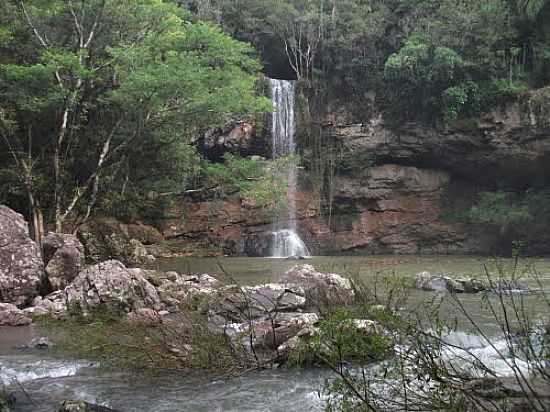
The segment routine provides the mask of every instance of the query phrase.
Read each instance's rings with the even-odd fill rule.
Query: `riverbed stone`
[[[32,323],[32,319],[28,317],[25,313],[14,305],[9,303],[0,303],[0,326],[23,326]]]
[[[529,378],[525,381],[510,377],[485,377],[466,382],[463,389],[468,392],[470,396],[476,399],[476,404],[484,408],[484,410],[508,410],[514,412],[529,412],[535,410],[550,410],[550,384],[546,379],[533,377]]]
[[[284,343],[296,336],[301,336],[307,333],[311,333],[319,321],[319,316],[315,313],[303,313],[296,312],[292,313],[278,313],[271,316],[265,316],[259,319],[249,322],[225,325],[224,331],[229,336],[235,338],[241,338],[243,345],[247,347],[252,343],[255,349],[263,349],[274,350]]]
[[[5,206],[0,205],[0,302],[9,302],[21,307],[31,302],[34,297],[38,295],[44,276],[43,262],[39,245],[30,238],[28,225],[22,215]]]
[[[276,283],[254,286],[243,286],[231,285],[220,288],[208,299],[203,304],[201,310],[208,312],[212,316],[220,316],[225,319],[234,322],[240,322],[251,319],[257,319],[263,316],[280,312],[293,312],[304,308],[306,303],[305,292],[302,287],[294,285],[287,285]]]
[[[305,306],[317,308],[324,305],[335,306],[345,305],[352,303],[354,298],[354,291],[350,280],[334,273],[322,273],[316,270],[312,265],[306,264],[295,266],[289,270],[280,278],[280,282],[287,285],[296,285],[304,289],[307,301]]]
[[[63,289],[74,279],[85,265],[85,260],[84,247],[75,235],[67,234],[62,234],[50,232],[45,238],[43,244],[45,262],[47,262],[45,270],[47,275],[49,284],[54,291]]]
[[[121,412],[116,410],[107,407],[89,403],[88,402],[72,400],[65,400],[60,406],[57,412]]]
[[[415,287],[420,290],[429,291],[437,291],[441,292],[445,291],[457,293],[477,293],[486,289],[486,285],[482,282],[476,279],[463,277],[454,279],[448,276],[440,275],[433,275],[429,272],[426,271],[418,273],[415,277]]]
[[[77,277],[64,291],[68,308],[82,311],[85,315],[92,310],[101,307],[115,311],[128,312],[143,308],[150,308],[156,310],[162,310],[162,306],[157,292],[154,286],[146,280],[144,272],[140,268],[132,269],[126,268],[120,261],[110,260],[84,269]]]
[[[65,315],[67,311],[67,301],[65,291],[55,291],[44,297],[39,296],[34,299],[31,306],[23,310],[28,316],[35,317],[50,315],[57,317]]]
[[[194,307],[204,299],[208,299],[222,284],[219,280],[207,274],[181,275],[174,271],[158,274],[156,280],[158,283],[157,289],[160,299],[165,305],[173,310],[179,310],[180,304],[186,304]]]
[[[487,289],[487,285],[483,282],[479,280],[474,278],[463,277],[461,278],[457,278],[456,281],[461,284],[464,290],[464,293],[476,293],[481,292]]]

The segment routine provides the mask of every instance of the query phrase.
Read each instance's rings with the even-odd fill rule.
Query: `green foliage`
[[[76,357],[100,361],[103,368],[125,369],[145,373],[153,373],[198,370],[215,375],[231,375],[251,366],[252,360],[245,353],[235,352],[235,348],[228,342],[223,334],[212,332],[207,326],[207,319],[195,312],[188,313],[176,323],[152,325],[145,323],[131,323],[119,313],[100,308],[84,317],[75,309],[70,318],[59,320],[51,318],[41,318],[41,325],[56,334],[56,350],[64,356],[71,355]]]
[[[392,347],[390,339],[382,334],[373,325],[370,330],[358,326],[357,314],[351,310],[337,309],[321,321],[314,336],[307,341],[302,341],[299,349],[291,354],[290,363],[296,365],[304,365],[319,364],[338,369],[343,362],[352,362],[358,366],[385,359],[392,353]]]
[[[467,84],[462,84],[466,65],[462,58],[453,50],[445,47],[434,47],[414,39],[407,42],[399,52],[390,56],[385,65],[385,78],[390,88],[395,91],[392,98],[401,103],[393,109],[399,111],[396,115],[401,116],[401,111],[414,110],[419,110],[429,116],[442,116],[455,119],[461,112],[464,105],[468,102],[471,91]]]
[[[257,87],[261,66],[251,46],[227,36],[218,26],[203,22],[191,22],[187,11],[165,0],[94,0],[77,3],[55,0],[29,0],[19,3],[2,0],[3,14],[0,18],[0,93],[0,144],[9,150],[2,151],[0,161],[8,163],[24,155],[33,166],[25,171],[19,170],[21,194],[32,189],[43,209],[54,211],[53,199],[59,200],[61,211],[71,211],[73,218],[86,213],[87,207],[99,205],[105,213],[125,213],[133,217],[149,193],[179,192],[191,186],[200,170],[200,157],[192,145],[193,139],[210,128],[221,126],[231,120],[271,110],[270,102],[258,92]],[[42,191],[41,181],[55,191],[54,197]],[[73,210],[71,205],[75,197],[77,201]]]
[[[537,216],[543,216],[548,210],[547,201],[550,200],[550,194],[546,191],[529,191],[522,194],[518,193],[498,191],[499,192],[480,192],[478,201],[469,209],[456,212],[448,212],[442,215],[443,219],[451,221],[461,221],[472,223],[495,225],[501,227],[512,225],[520,225],[531,221]]]
[[[205,2],[192,0],[193,9],[202,17],[211,18],[221,22],[229,32],[254,44],[263,55],[268,73],[275,77],[291,76],[306,79],[316,98],[342,99],[342,105],[349,105],[348,110],[360,120],[370,113],[373,95],[391,119],[398,122],[409,120],[448,121],[477,114],[521,92],[525,85],[540,87],[550,82],[550,31],[546,23],[550,17],[550,4],[547,0],[431,1],[393,0],[389,1],[367,0],[283,0],[220,0]]]
[[[519,224],[524,223],[532,219],[528,206],[523,202],[514,202],[510,195],[504,192],[481,192],[479,202],[471,208],[467,215],[470,221],[477,223],[484,223],[500,225],[511,224]]]
[[[295,161],[289,157],[268,161],[240,157],[229,153],[224,156],[224,163],[204,164],[204,176],[207,186],[221,186],[225,192],[238,191],[245,200],[252,201],[255,206],[275,205],[280,208],[280,203],[286,198],[287,183],[286,178],[286,171]]]

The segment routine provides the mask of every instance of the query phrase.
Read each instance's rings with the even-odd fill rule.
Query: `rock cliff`
[[[441,218],[447,211],[465,209],[471,206],[480,191],[501,189],[524,190],[530,187],[546,187],[550,177],[550,89],[540,89],[473,119],[462,120],[444,125],[430,125],[415,123],[388,125],[381,114],[361,122],[336,110],[328,113],[322,120],[322,139],[337,146],[342,154],[333,181],[333,200],[330,212],[321,208],[320,195],[308,185],[308,171],[302,172],[297,199],[297,216],[300,235],[315,253],[492,253],[498,249],[498,229],[487,226],[461,224]],[[268,210],[254,208],[235,194],[221,199],[182,197],[176,199],[167,219],[162,222],[162,232],[167,238],[175,240],[190,252],[202,249],[208,254],[219,254],[261,256],[269,254],[272,217]],[[535,228],[524,228],[530,253],[548,253],[550,243],[549,230],[539,225]],[[220,138],[221,145],[240,140]],[[244,139],[247,149],[250,140]],[[248,136],[255,133],[247,129]]]

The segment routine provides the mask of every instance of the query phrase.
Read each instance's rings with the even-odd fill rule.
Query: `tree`
[[[57,231],[62,231],[69,220],[74,230],[88,218],[101,192],[101,182],[114,180],[124,165],[128,165],[135,156],[156,157],[174,150],[176,158],[190,158],[186,143],[201,130],[222,124],[233,116],[265,111],[269,107],[265,100],[256,95],[255,84],[260,67],[249,46],[229,38],[220,29],[205,23],[189,23],[185,11],[172,4],[155,0],[93,0],[85,2],[24,0],[8,3],[11,13],[0,33],[8,33],[12,44],[24,44],[20,52],[10,51],[10,63],[0,65],[1,123],[2,138],[20,174],[20,181],[28,195],[31,212],[39,205],[53,211],[52,219]],[[52,181],[53,196],[36,187],[36,180]],[[156,152],[140,152],[139,148],[156,148]],[[127,167],[126,181],[131,172]]]

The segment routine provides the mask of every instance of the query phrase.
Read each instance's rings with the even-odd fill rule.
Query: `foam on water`
[[[523,374],[529,374],[529,366],[528,362],[515,356],[511,347],[511,342],[504,337],[490,338],[490,342],[485,338],[481,336],[462,332],[452,332],[443,337],[443,341],[447,344],[444,348],[442,355],[443,359],[451,363],[457,368],[468,372],[476,376],[484,376],[483,368],[471,367],[480,363],[500,377],[510,377],[519,371]]]
[[[285,229],[279,231],[273,232],[273,257],[290,257],[294,256],[299,257],[309,257],[309,252],[307,247],[297,233],[292,230]]]
[[[88,363],[78,362],[74,362],[63,360],[47,360],[43,359],[39,360],[34,359],[30,360],[22,356],[18,358],[0,358],[0,383],[5,386],[19,383],[24,383],[40,379],[49,378],[61,378],[75,376],[81,368],[92,366]]]

